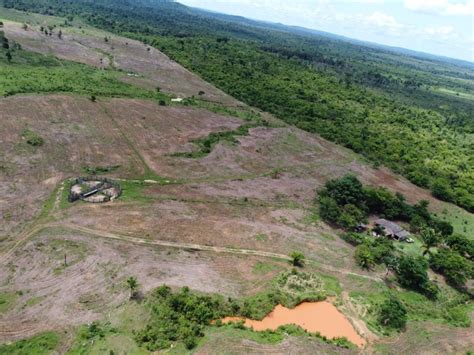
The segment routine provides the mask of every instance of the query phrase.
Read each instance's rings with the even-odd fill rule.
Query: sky
[[[234,15],[238,15],[254,19],[299,26],[328,32],[356,39],[415,50],[474,62],[474,0],[284,0],[177,0],[182,4]]]

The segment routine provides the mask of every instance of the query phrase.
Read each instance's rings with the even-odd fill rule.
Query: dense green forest
[[[4,0],[4,7],[81,19],[92,25],[144,41],[160,49],[174,59],[237,98],[251,105],[272,113],[287,122],[341,144],[365,156],[377,165],[383,164],[404,175],[417,185],[431,189],[435,197],[455,203],[470,211],[474,212],[474,95],[474,64],[460,61],[445,61],[420,54],[407,55],[378,46],[348,41],[319,33],[206,12],[188,8],[172,1],[130,0]]]

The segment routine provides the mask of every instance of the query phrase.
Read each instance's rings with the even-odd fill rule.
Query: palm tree
[[[305,257],[303,253],[298,251],[293,251],[290,255],[291,260],[290,261],[293,266],[301,267],[303,266],[305,261]]]
[[[424,252],[423,250],[423,255],[430,253],[430,248],[435,247],[440,243],[441,239],[441,235],[431,228],[424,228],[420,233],[421,239],[422,237]]]
[[[135,292],[139,285],[136,277],[132,276],[127,279],[127,284],[130,290],[130,299],[132,299],[135,293]]]

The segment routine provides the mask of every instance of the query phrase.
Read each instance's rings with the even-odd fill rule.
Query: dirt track
[[[37,224],[31,229],[21,234],[16,244],[6,252],[0,256],[0,264],[5,264],[18,248],[30,238],[44,229],[49,228],[63,228],[93,236],[144,245],[149,245],[166,247],[183,249],[195,251],[204,251],[254,256],[258,256],[268,258],[272,258],[290,261],[291,257],[281,254],[264,251],[234,248],[217,247],[205,245],[185,243],[172,242],[160,240],[152,240],[115,234],[108,232],[100,231],[80,226],[68,224],[56,223]],[[314,260],[308,260],[307,262],[321,269],[337,273],[356,276],[379,282],[384,282],[381,278],[365,275],[342,269],[337,269],[328,265],[323,264]]]

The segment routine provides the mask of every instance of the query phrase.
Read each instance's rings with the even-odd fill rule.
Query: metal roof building
[[[397,224],[393,222],[389,221],[385,219],[379,219],[375,221],[376,225],[381,227],[383,228],[386,235],[396,239],[399,240],[403,240],[407,239],[410,235],[411,234]]]

